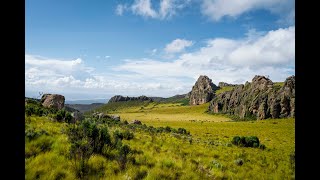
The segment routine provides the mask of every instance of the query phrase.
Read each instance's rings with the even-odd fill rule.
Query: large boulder
[[[43,94],[41,98],[41,102],[42,106],[50,108],[54,108],[59,110],[63,108],[64,106],[65,101],[65,97],[63,95],[55,94]]]
[[[193,86],[189,96],[189,104],[192,105],[196,105],[203,104],[212,100],[215,95],[215,92],[218,88],[212,81],[211,79],[204,75],[201,75],[196,82],[194,86]]]
[[[209,111],[216,113],[221,113],[233,115],[237,116],[242,119],[250,118],[251,119],[283,118],[286,117],[295,117],[295,76],[291,76],[286,79],[282,87],[277,86],[269,79],[263,76],[256,75],[253,79],[251,83],[247,82],[243,85],[236,86],[233,90],[222,93],[217,96],[210,102]]]

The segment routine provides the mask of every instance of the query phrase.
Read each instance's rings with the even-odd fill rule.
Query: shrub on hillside
[[[252,147],[257,148],[259,147],[261,149],[265,149],[265,145],[261,144],[260,143],[259,138],[255,136],[234,136],[231,142],[232,144],[242,147]]]

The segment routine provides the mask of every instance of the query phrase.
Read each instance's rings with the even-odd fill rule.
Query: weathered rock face
[[[152,101],[152,98],[150,98],[146,96],[132,97],[127,97],[129,96],[125,97],[120,95],[115,95],[117,96],[113,96],[108,102],[114,102],[129,101],[135,101],[133,100],[140,101]]]
[[[41,102],[42,106],[50,108],[55,108],[60,110],[61,109],[64,107],[65,99],[65,97],[61,95],[57,94],[43,94],[41,100]]]
[[[214,95],[215,91],[219,88],[213,83],[211,82],[213,81],[206,76],[201,75],[198,79],[195,84],[192,88],[192,90],[189,96],[190,98],[189,104],[192,105],[196,105],[203,104],[212,100],[215,94]]]
[[[236,86],[233,90],[226,92],[220,94],[214,98],[211,102],[209,107],[209,111],[216,113],[224,113],[237,116],[242,119],[248,118],[253,119],[279,118],[288,117],[295,117],[295,76],[291,76],[286,79],[284,85],[280,88],[279,86],[275,86],[271,80],[263,76],[255,76],[251,83],[247,82],[243,85]]]

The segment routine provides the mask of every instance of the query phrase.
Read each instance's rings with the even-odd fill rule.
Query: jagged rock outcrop
[[[111,98],[110,99],[108,102],[108,103],[110,102],[114,102],[129,101],[153,101],[152,98],[150,98],[146,96],[132,97],[127,97],[129,96],[125,97],[120,95],[115,95],[117,96],[114,96]]]
[[[238,84],[231,84],[224,82],[219,82],[218,87],[222,88],[220,87],[231,86],[238,86]]]
[[[242,119],[247,119],[245,118],[254,119],[279,118],[290,117],[295,117],[295,76],[291,76],[286,79],[282,87],[277,86],[269,79],[263,76],[255,76],[251,83],[247,82],[243,85],[236,86],[233,90],[226,92],[222,93],[217,96],[210,102],[209,111],[216,113],[224,113],[237,116]]]
[[[55,94],[43,94],[41,98],[41,102],[42,106],[50,108],[54,108],[59,110],[63,108],[64,106],[65,101],[65,97],[63,95]]]
[[[204,75],[201,75],[198,79],[195,84],[192,88],[192,90],[189,96],[189,104],[192,105],[196,105],[203,104],[212,100],[215,94],[215,92],[218,88],[212,81],[211,79]]]

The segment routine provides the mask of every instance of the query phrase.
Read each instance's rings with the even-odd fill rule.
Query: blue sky
[[[123,0],[111,1],[97,0],[93,1],[83,0],[26,0],[25,48],[25,66],[26,96],[37,97],[39,92],[63,94],[67,100],[103,98],[107,99],[114,95],[135,96],[143,95],[168,97],[189,92],[199,75],[207,75],[216,83],[223,81],[230,83],[243,83],[252,79],[255,74],[268,75],[272,81],[284,81],[287,76],[294,75],[295,63],[295,28],[294,17],[295,13],[294,0],[250,0],[246,1],[234,0]]]

